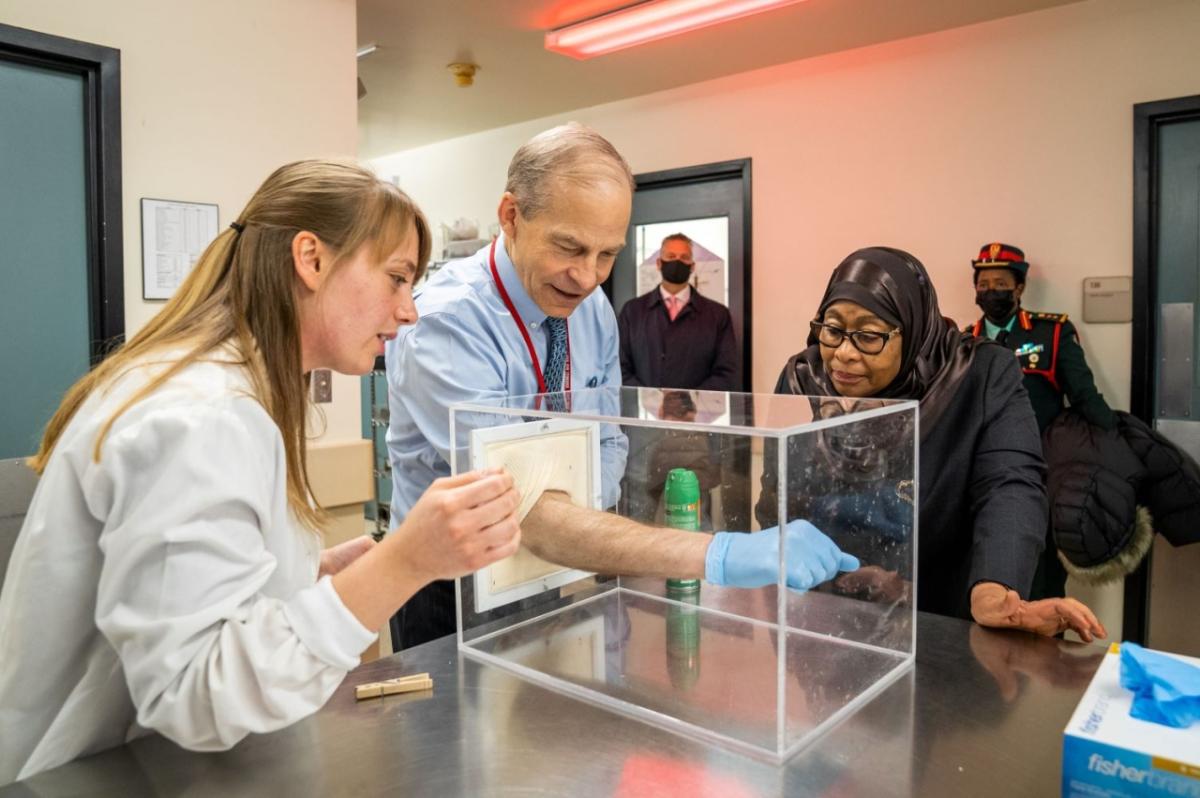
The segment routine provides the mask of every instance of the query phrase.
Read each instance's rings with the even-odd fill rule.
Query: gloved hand
[[[775,584],[778,576],[779,528],[774,527],[754,533],[717,532],[706,552],[705,579],[712,584],[751,588]],[[831,579],[840,571],[852,571],[861,567],[858,559],[839,550],[832,540],[807,521],[797,520],[787,523],[785,555],[787,572],[786,577],[788,587],[797,590],[806,590]]]

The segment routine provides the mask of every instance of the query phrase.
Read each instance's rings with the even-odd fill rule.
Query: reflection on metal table
[[[917,665],[848,719],[779,767],[695,741],[563,696],[458,655],[453,636],[357,668],[319,713],[283,731],[248,738],[230,751],[216,754],[190,753],[155,734],[0,789],[0,796],[220,794],[224,796],[430,795],[719,796],[796,795],[861,796],[1050,796],[1059,794],[1062,731],[1105,649],[1019,633],[983,629],[969,622],[919,613]],[[427,670],[435,681],[434,691],[355,702],[354,684]]]

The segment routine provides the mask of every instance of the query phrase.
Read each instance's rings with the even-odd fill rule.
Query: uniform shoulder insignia
[[[1068,319],[1068,314],[1062,313],[1063,314],[1047,312],[1031,312],[1030,315],[1033,319],[1039,320],[1050,321],[1058,323],[1065,323]]]

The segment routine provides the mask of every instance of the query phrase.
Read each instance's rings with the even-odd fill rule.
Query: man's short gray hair
[[[629,186],[631,193],[637,188],[628,164],[612,144],[594,130],[578,123],[572,122],[540,133],[518,149],[510,163],[507,176],[506,191],[514,195],[522,215],[531,218],[545,209],[555,180],[584,185],[591,184],[599,177],[610,177]]]
[[[681,232],[677,232],[664,237],[661,243],[661,247],[665,247],[669,241],[678,241],[686,244],[691,250],[693,247],[693,240],[685,234]]]

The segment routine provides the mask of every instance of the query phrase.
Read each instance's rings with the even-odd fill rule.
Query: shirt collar
[[[1001,330],[1007,331],[1011,332],[1013,326],[1016,319],[1016,314],[1014,314],[1003,327],[994,324],[985,317],[984,322],[988,338],[995,339]]]
[[[677,294],[673,295],[680,300],[680,307],[686,305],[690,300],[691,290],[689,284]],[[672,295],[660,284],[660,296],[664,302]]]
[[[525,324],[541,323],[548,317],[527,293],[505,248],[505,239],[502,232],[496,240],[495,253],[495,260],[497,271],[511,301]]]

